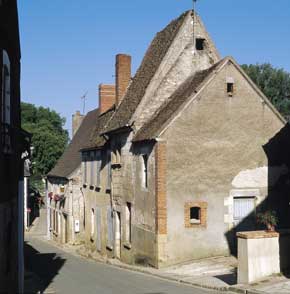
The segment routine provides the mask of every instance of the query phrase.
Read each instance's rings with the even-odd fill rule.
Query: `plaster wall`
[[[79,243],[83,241],[84,227],[84,196],[81,190],[81,169],[79,166],[68,178],[71,180],[67,180],[58,178],[53,178],[49,179],[48,190],[49,192],[53,192],[55,194],[61,194],[60,191],[61,186],[64,186],[64,201],[57,201],[51,200],[50,207],[54,210],[59,214],[59,229],[58,233],[51,229],[51,237],[54,240],[60,243],[64,243],[69,242],[73,244]],[[80,224],[80,232],[75,232],[75,220],[78,220]],[[51,228],[54,226],[51,222]],[[53,218],[50,220],[53,221]]]
[[[85,200],[85,234],[84,239],[86,247],[88,251],[94,253],[94,252],[105,256],[112,257],[114,256],[113,251],[107,247],[107,228],[108,230],[107,221],[107,208],[111,206],[111,191],[108,187],[108,175],[107,156],[106,149],[101,152],[101,160],[100,187],[91,186],[82,186],[82,192],[84,196]],[[97,247],[97,236],[98,232],[97,231],[99,227],[101,230],[100,235],[101,242],[101,246],[100,251]],[[96,216],[96,210],[100,208],[101,218],[101,223],[98,227]],[[91,216],[92,210],[93,208],[95,212],[94,226],[95,228],[93,236],[92,234],[92,220]]]
[[[154,156],[151,144],[133,146],[131,141],[133,134],[124,133],[113,138],[111,144],[112,153],[116,145],[122,145],[121,165],[112,165],[112,192],[113,206],[114,210],[120,212],[121,220],[121,249],[120,256],[121,260],[127,263],[137,263],[154,264],[155,260],[155,200],[154,191],[155,187],[154,176]],[[127,203],[131,203],[131,243],[128,244],[126,237],[126,229],[127,231],[126,222],[125,211]],[[142,175],[144,168],[142,162],[142,155],[148,154],[148,188],[142,186]]]
[[[224,255],[229,253],[229,241],[224,235],[233,228],[233,196],[246,195],[249,190],[256,194],[258,201],[262,201],[267,196],[267,184],[263,179],[267,164],[267,158],[262,146],[281,129],[284,124],[272,111],[233,65],[229,62],[215,77],[208,85],[182,112],[169,126],[162,136],[167,142],[167,207],[168,219],[167,223],[168,231],[167,240],[168,264],[217,255]],[[206,227],[199,227],[185,228],[184,219],[184,203],[192,201],[204,201],[208,203]],[[235,93],[233,97],[229,97],[226,92],[226,81],[229,76],[234,80]],[[251,171],[251,175],[261,180],[253,181],[249,180],[246,171]]]

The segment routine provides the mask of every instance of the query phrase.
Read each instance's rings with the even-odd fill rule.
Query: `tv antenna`
[[[88,90],[83,96],[81,96],[82,101],[83,99],[83,115],[85,115],[85,107],[86,99],[88,92]]]

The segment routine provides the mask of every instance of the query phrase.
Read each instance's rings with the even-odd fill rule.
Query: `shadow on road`
[[[58,274],[59,271],[63,266],[66,260],[58,256],[54,253],[40,253],[34,248],[25,241],[24,249],[25,259],[25,268],[30,272],[31,272],[37,276],[41,282],[36,283],[37,285],[34,284],[34,288],[37,287],[37,289],[34,289],[33,293],[43,293],[50,285],[53,280]]]

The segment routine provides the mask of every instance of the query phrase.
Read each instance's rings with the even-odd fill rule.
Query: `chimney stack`
[[[115,85],[111,85],[101,84],[99,86],[99,106],[100,114],[104,113],[105,112],[111,108],[116,102],[116,92]]]
[[[85,115],[81,115],[80,111],[76,111],[76,113],[72,115],[72,136],[73,138],[79,128],[83,120],[84,116]]]
[[[120,104],[125,94],[131,79],[131,55],[119,54],[116,57],[116,105]]]

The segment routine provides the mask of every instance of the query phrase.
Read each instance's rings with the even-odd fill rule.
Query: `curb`
[[[246,288],[242,288],[233,286],[231,286],[228,288],[228,292],[229,291],[242,294],[265,294],[266,292],[258,290]]]

